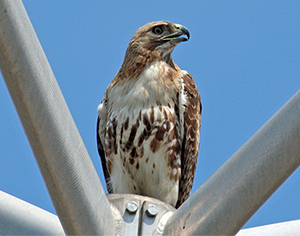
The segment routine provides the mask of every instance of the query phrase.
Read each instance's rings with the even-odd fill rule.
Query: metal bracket
[[[112,207],[113,213],[115,217],[115,221],[116,229],[115,228],[116,235],[163,235],[163,231],[168,220],[173,214],[176,210],[175,208],[159,200],[153,198],[142,196],[130,194],[108,194],[107,196],[110,203]]]

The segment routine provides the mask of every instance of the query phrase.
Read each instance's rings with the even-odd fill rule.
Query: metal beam
[[[42,209],[23,201],[4,192],[0,191],[0,235],[64,235],[64,232],[57,216],[50,213]],[[155,199],[136,195],[121,194],[112,194],[108,196],[118,213],[116,216],[116,220],[119,225],[118,227],[120,235],[138,235],[138,228],[148,227],[151,226],[151,232],[156,232],[157,235],[161,235],[160,229],[164,227],[164,223],[175,210],[170,206]],[[280,236],[292,236],[297,235],[300,231],[300,220],[290,221],[244,229],[238,232],[237,236],[271,236],[275,235]],[[158,210],[158,214],[155,217],[149,225],[149,221],[142,220],[135,215],[141,214],[141,204],[139,203],[145,201],[149,201],[155,204]],[[133,202],[137,203],[136,208],[128,208],[131,206],[128,204]],[[146,207],[143,211],[147,211]],[[139,235],[143,235],[140,231]]]
[[[238,232],[239,233],[235,236],[275,236],[273,235],[280,236],[292,236],[299,235],[300,229],[300,220],[293,220],[295,221],[290,221],[273,224],[256,227],[244,229]]]
[[[164,235],[235,235],[241,228],[264,203],[297,168],[300,164],[300,90],[262,127],[210,178],[177,210],[169,220],[164,231]]]
[[[25,8],[20,0],[0,0],[0,66],[2,74],[13,101],[43,177],[55,208],[66,234],[77,235],[82,234],[89,235],[114,234],[114,218],[103,188],[78,131],[54,76],[49,64],[27,15]]]
[[[0,235],[65,235],[62,227],[58,218],[54,215],[44,210],[30,204],[21,200],[1,191],[0,192]]]

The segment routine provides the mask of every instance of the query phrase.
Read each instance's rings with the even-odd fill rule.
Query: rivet
[[[148,215],[153,217],[157,215],[158,214],[158,210],[156,206],[153,204],[149,204],[146,212],[147,212]]]
[[[128,203],[127,206],[127,210],[131,213],[135,213],[137,211],[138,207],[137,203],[133,201],[132,201]]]

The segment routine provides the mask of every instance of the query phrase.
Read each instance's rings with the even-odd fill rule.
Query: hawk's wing
[[[109,193],[112,193],[112,188],[111,184],[109,180],[110,180],[110,176],[108,171],[107,166],[105,155],[104,149],[101,141],[99,133],[100,125],[100,118],[98,115],[97,124],[97,129],[96,129],[98,153],[99,153],[101,160],[103,171],[107,186],[107,189]]]
[[[200,96],[197,89],[196,85],[192,77],[189,73],[185,73],[183,77],[182,77],[184,85],[184,93],[186,96],[186,105],[185,110],[183,114],[183,123],[184,130],[182,146],[181,157],[181,175],[179,183],[179,194],[177,203],[175,208],[177,208],[188,198],[192,188],[196,167],[199,149],[201,118],[202,106]]]

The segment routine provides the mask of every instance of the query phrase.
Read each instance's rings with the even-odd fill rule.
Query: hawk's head
[[[174,64],[171,58],[171,53],[178,43],[188,41],[190,36],[189,32],[187,28],[181,25],[172,23],[168,21],[158,21],[149,23],[141,27],[136,31],[131,40],[128,46],[124,60],[121,70],[126,73],[133,75],[132,73],[137,74],[136,72],[140,71],[146,65],[150,63],[155,60],[163,60],[170,64]]]
[[[152,51],[154,50],[158,50],[160,51],[173,49],[180,42],[187,41],[189,38],[189,32],[186,27],[166,21],[158,21],[156,22],[152,22],[145,25],[138,29],[131,39],[129,46],[138,47],[144,48]]]

